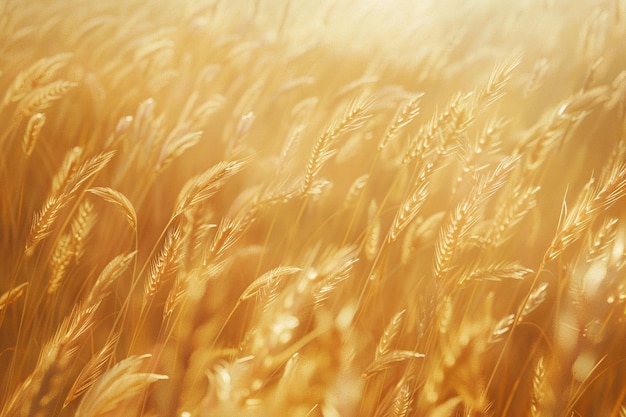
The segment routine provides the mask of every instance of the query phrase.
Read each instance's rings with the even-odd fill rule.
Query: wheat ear
[[[583,190],[572,210],[568,214],[566,205],[564,201],[558,229],[550,247],[544,257],[544,263],[554,259],[573,243],[578,240],[600,211],[610,206],[626,194],[626,164],[618,161],[605,172],[599,186],[595,185],[596,180],[592,177]]]
[[[396,390],[393,402],[391,416],[394,417],[405,417],[408,415],[412,400],[412,394],[411,385],[407,382],[403,382]]]
[[[503,160],[494,171],[493,173],[480,179],[477,185],[467,198],[458,205],[450,217],[448,222],[441,232],[436,247],[434,270],[435,279],[439,280],[447,273],[451,266],[453,258],[460,244],[461,239],[464,237],[477,220],[477,215],[478,205],[487,199],[503,186],[507,174],[511,172],[518,158],[510,157]]]
[[[46,118],[44,113],[35,113],[29,118],[26,129],[23,139],[22,145],[23,151],[26,156],[30,156],[39,137],[42,128],[45,123]]]
[[[541,190],[539,186],[526,186],[516,185],[511,192],[507,193],[501,204],[499,204],[492,226],[489,231],[485,240],[491,245],[495,246],[499,246],[503,244],[511,234],[513,229],[524,217],[528,213],[536,206],[537,193]]]
[[[392,344],[394,341],[400,330],[405,313],[406,313],[406,309],[403,309],[395,314],[392,319],[388,324],[385,329],[380,339],[376,350],[375,357],[378,358],[388,353]]]
[[[394,139],[402,128],[410,123],[418,115],[420,110],[419,104],[421,97],[425,94],[421,93],[415,93],[407,100],[401,108],[399,108],[387,129],[378,146],[379,151],[386,147],[388,143]]]
[[[80,155],[80,148],[74,148],[68,155],[60,172],[54,177],[52,192],[41,210],[34,215],[30,233],[25,246],[25,255],[31,256],[37,244],[52,232],[51,228],[57,217],[59,212],[74,196],[81,185],[104,168],[113,156],[114,152],[108,152],[99,154],[77,167],[75,163],[76,154]]]
[[[50,295],[55,293],[60,286],[61,282],[72,259],[74,254],[72,250],[72,236],[69,234],[63,234],[57,241],[50,261],[51,271],[51,276],[47,286],[46,292]]]
[[[215,165],[188,183],[181,193],[172,217],[176,217],[185,211],[214,195],[225,183],[228,179],[238,172],[244,166],[244,162],[240,161],[227,162],[223,161]]]
[[[485,280],[496,281],[507,280],[509,279],[520,280],[529,274],[533,272],[532,270],[521,266],[517,263],[511,262],[501,262],[485,267],[477,268],[466,274],[463,274],[459,282],[459,286],[469,282],[473,282]]]
[[[79,303],[59,327],[54,337],[43,346],[36,366],[33,371],[16,390],[0,413],[1,417],[26,416],[41,416],[52,413],[50,408],[53,404],[53,400],[59,395],[64,381],[64,375],[71,363],[71,359],[76,353],[80,342],[87,331],[93,324],[94,313],[99,305],[94,305],[84,308]]]
[[[143,373],[139,371],[143,361],[152,356],[148,354],[140,356],[132,356],[121,361],[105,373],[87,390],[76,411],[75,416],[80,417],[93,417],[114,411],[121,403],[131,400],[136,397],[150,384],[159,380],[168,379],[168,376],[151,373]],[[140,405],[140,398],[136,398],[137,405]]]
[[[416,358],[424,358],[425,355],[414,351],[400,350],[392,350],[375,359],[362,373],[362,378],[367,379],[399,362],[401,362]]]
[[[190,132],[184,132],[188,128],[183,125],[173,130],[164,141],[155,169],[157,173],[164,171],[171,163],[188,149],[196,145],[200,140],[203,133],[202,131]]]
[[[540,357],[536,364],[534,371],[532,387],[533,385],[531,404],[531,417],[539,417],[541,414],[541,407],[545,393],[545,371],[543,357]]]
[[[78,212],[71,225],[71,231],[62,235],[56,243],[54,251],[50,260],[51,270],[51,276],[46,290],[49,295],[53,294],[58,290],[65,275],[68,267],[72,261],[78,262],[82,255],[86,239],[95,222],[95,215],[93,211],[93,204],[85,200],[79,207]]]
[[[12,103],[20,100],[34,89],[49,82],[61,68],[67,64],[72,55],[68,53],[62,53],[49,57],[43,58],[37,61],[29,67],[19,73],[6,91],[2,104],[0,109]]]
[[[86,191],[98,196],[102,198],[106,201],[117,205],[123,212],[129,224],[133,230],[137,230],[137,215],[133,205],[127,197],[119,191],[106,187],[95,187],[87,190]]]
[[[79,207],[78,213],[72,222],[71,226],[72,242],[73,246],[72,251],[77,262],[82,257],[87,239],[96,221],[96,214],[94,211],[94,205],[89,200],[84,200]]]
[[[114,353],[116,345],[119,339],[119,334],[116,334],[108,340],[104,347],[91,358],[87,364],[83,367],[66,396],[63,405],[65,407],[74,400],[79,397],[95,383],[105,370],[106,363],[110,360]]]
[[[496,101],[504,95],[503,89],[511,77],[511,74],[516,67],[521,63],[521,57],[518,56],[510,60],[505,61],[497,65],[492,72],[490,77],[486,84],[479,91],[475,98],[477,103],[483,103],[489,105]]]
[[[619,220],[618,218],[606,218],[593,236],[591,237],[587,251],[587,262],[600,258],[609,246],[615,239]]]
[[[144,303],[156,293],[163,279],[170,273],[174,272],[176,268],[178,256],[180,255],[181,246],[183,242],[181,238],[181,231],[179,227],[175,227],[168,230],[165,239],[163,247],[157,257],[152,262],[149,275],[144,287]]]
[[[246,300],[256,295],[264,289],[284,275],[291,275],[302,271],[301,268],[289,266],[279,266],[263,274],[252,282],[243,292],[240,297],[240,301]]]
[[[58,80],[37,88],[25,96],[18,105],[16,112],[16,117],[22,117],[29,118],[36,113],[44,110],[50,107],[54,101],[61,99],[72,88],[76,87],[78,83],[62,80]]]
[[[108,294],[112,285],[128,268],[131,262],[134,258],[137,252],[135,251],[125,254],[119,255],[112,259],[102,271],[91,289],[88,295],[86,303],[87,306],[93,306],[98,305],[103,298]]]
[[[331,147],[339,136],[348,132],[362,127],[370,117],[368,110],[372,103],[367,101],[361,101],[355,100],[351,105],[349,109],[341,120],[324,132],[316,142],[307,164],[305,173],[300,190],[300,195],[306,195],[315,190],[314,181],[326,161],[337,152]]]
[[[25,289],[29,284],[27,281],[15,287],[8,291],[7,291],[0,296],[0,311],[1,311],[21,297],[23,294]]]
[[[388,233],[387,239],[388,243],[394,242],[402,231],[414,220],[429,194],[428,184],[428,180],[433,171],[434,164],[429,162],[425,165],[418,178],[413,188],[401,205],[394,218],[392,226]]]

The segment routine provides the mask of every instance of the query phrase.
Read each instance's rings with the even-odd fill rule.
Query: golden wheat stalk
[[[16,110],[16,117],[20,117],[29,118],[35,114],[49,108],[53,102],[58,100],[65,96],[70,89],[76,87],[77,83],[64,80],[57,80],[43,86],[35,89],[26,95],[20,101]]]
[[[102,198],[106,201],[117,205],[123,212],[129,224],[133,230],[137,230],[137,215],[133,205],[124,194],[108,187],[95,187],[86,190],[86,191]]]
[[[35,113],[29,118],[23,140],[23,149],[24,153],[27,157],[30,156],[34,149],[36,143],[38,139],[42,128],[45,123],[46,118],[44,113]]]
[[[0,311],[1,311],[21,297],[24,293],[25,289],[29,284],[28,282],[24,282],[9,290],[4,293],[0,296]]]
[[[544,256],[544,262],[554,259],[567,247],[580,238],[582,234],[595,218],[600,210],[606,209],[626,194],[626,164],[619,162],[606,169],[598,185],[594,185],[597,181],[592,177],[585,187],[574,207],[568,211],[564,202],[558,229],[550,247]]]
[[[59,70],[68,64],[69,59],[72,57],[72,53],[63,53],[40,59],[27,68],[21,71],[15,78],[9,87],[6,91],[2,104],[2,109],[11,103],[19,101],[36,88],[49,83]]]
[[[150,384],[157,381],[168,379],[167,376],[153,373],[139,372],[142,362],[146,359],[152,356],[148,354],[146,355],[129,357],[119,362],[104,374],[98,378],[98,381],[87,390],[76,411],[75,415],[86,417],[101,415],[116,410],[123,402],[131,401],[141,393]],[[141,398],[135,398],[135,408],[141,407]]]
[[[67,405],[85,393],[92,385],[98,381],[100,377],[105,371],[106,364],[112,357],[117,343],[119,339],[119,334],[117,334],[107,342],[100,351],[95,354],[90,360],[81,370],[67,394],[62,407],[67,407]]]
[[[326,161],[335,154],[336,150],[331,147],[339,136],[348,132],[361,128],[370,117],[368,110],[373,102],[354,100],[341,120],[337,122],[324,132],[315,143],[307,164],[305,173],[300,190],[300,195],[308,195],[312,190],[316,190],[319,188],[314,186],[314,181]]]
[[[197,177],[187,184],[185,188],[181,193],[176,206],[172,217],[176,217],[185,211],[193,207],[214,195],[225,183],[230,177],[234,175],[244,166],[244,162],[228,162],[224,161],[217,164]]]
[[[25,255],[31,256],[37,244],[47,236],[52,233],[52,226],[58,216],[60,211],[75,195],[81,185],[102,170],[111,159],[115,152],[108,152],[99,154],[89,159],[79,166],[76,165],[75,160],[81,153],[80,149],[74,148],[68,155],[62,168],[54,179],[51,193],[41,210],[34,215],[30,233],[25,246]]]
[[[93,324],[94,314],[99,305],[91,304],[85,307],[78,305],[59,327],[55,335],[42,347],[40,355],[34,370],[15,391],[0,413],[2,417],[26,415],[40,415],[51,412],[50,408],[59,392],[59,388],[63,383],[63,375],[71,365],[71,360],[76,354],[81,341],[85,336],[88,330]]]

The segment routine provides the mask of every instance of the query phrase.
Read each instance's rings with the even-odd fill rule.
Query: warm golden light
[[[626,416],[626,4],[625,0],[411,1],[182,0],[178,1],[0,0],[0,416],[358,416]]]

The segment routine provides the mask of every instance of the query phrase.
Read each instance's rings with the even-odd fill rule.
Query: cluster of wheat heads
[[[486,2],[482,0],[421,2],[180,1],[2,0],[0,6],[0,416],[142,415],[151,416],[625,416],[626,410],[626,4],[623,0]]]

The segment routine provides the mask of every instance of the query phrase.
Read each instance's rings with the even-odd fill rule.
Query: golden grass
[[[622,0],[496,2],[487,0],[298,2],[289,0],[181,1],[0,0],[0,416],[373,416],[626,416],[626,2]]]

